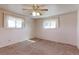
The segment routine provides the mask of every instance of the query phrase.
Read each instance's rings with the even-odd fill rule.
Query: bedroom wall
[[[77,12],[77,46],[79,49],[79,9]]]
[[[76,31],[77,27],[77,13],[76,12],[73,12],[69,13],[63,14],[58,17],[60,17],[59,22],[59,27],[56,29],[45,29],[41,26],[44,26],[42,24],[43,20],[46,20],[41,18],[42,19],[35,19],[36,26],[34,27],[36,27],[35,30],[36,28],[35,32],[36,30],[35,37],[42,39],[46,39],[47,40],[59,42],[68,44],[77,45],[77,41],[76,37],[77,35]]]
[[[3,16],[3,12],[0,12],[0,47],[2,47],[16,43],[20,42],[31,39],[32,38],[33,38],[32,32],[34,31],[32,31],[33,27],[33,20],[32,22],[31,18],[26,17],[25,20],[25,26],[26,24],[25,28],[21,29],[10,29],[4,28],[2,24],[3,24],[3,19],[4,21]]]
[[[0,12],[0,47],[2,47],[16,43],[31,39],[32,38],[36,37],[42,39],[44,39],[52,41],[60,42],[74,45],[77,45],[77,38],[76,40],[77,33],[76,32],[77,28],[76,24],[77,26],[77,13],[75,12],[73,12],[61,15],[60,16],[59,22],[60,20],[59,24],[59,28],[55,30],[51,29],[49,30],[45,30],[47,29],[42,28],[42,20],[44,19],[38,19],[34,20],[30,19],[32,18],[26,17],[26,22],[25,20],[26,24],[26,25],[24,29],[9,29],[3,28],[3,24],[2,26],[3,22],[3,14],[4,13]]]

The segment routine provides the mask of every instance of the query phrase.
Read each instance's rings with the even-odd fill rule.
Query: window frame
[[[57,18],[52,18],[50,19],[44,19],[43,22],[43,28],[45,29],[57,29],[59,26],[59,19]],[[44,23],[45,21],[54,21],[52,20],[56,21],[56,28],[51,28],[51,27],[50,25],[50,27],[50,28],[46,28],[44,27]],[[51,22],[50,23],[51,26],[51,23]]]
[[[4,24],[4,28],[11,29],[23,29],[25,25],[25,21],[24,23],[25,19],[23,17],[19,17],[15,15],[8,14],[4,14],[4,18],[3,16],[4,20],[3,22]],[[21,28],[17,28],[16,23],[15,23],[15,27],[12,28],[8,27],[8,19],[5,19],[9,16],[14,17],[14,18],[18,18],[22,19],[22,27]],[[16,22],[18,20],[14,21]]]

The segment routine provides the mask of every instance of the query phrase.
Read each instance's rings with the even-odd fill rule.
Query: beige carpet
[[[79,51],[76,47],[71,45],[58,43],[45,40],[35,39],[31,41],[26,41],[22,42],[12,45],[6,47],[0,48],[0,54],[3,55],[77,55],[78,54],[79,56]]]

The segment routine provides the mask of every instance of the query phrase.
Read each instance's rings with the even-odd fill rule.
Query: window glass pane
[[[15,28],[15,19],[11,17],[8,17],[8,27],[11,28]]]
[[[51,22],[51,26],[49,27],[53,28],[56,28],[56,20],[52,20]]]
[[[44,28],[48,29],[52,28],[56,28],[57,24],[57,20],[44,20],[43,25]]]
[[[44,28],[50,28],[50,21],[46,20],[46,22],[45,20],[43,24]]]
[[[22,28],[22,19],[17,18],[16,23],[16,28]]]
[[[6,23],[4,25],[8,28],[23,28],[24,23],[23,25],[24,22],[24,19],[19,17],[14,16],[6,15],[5,20]]]

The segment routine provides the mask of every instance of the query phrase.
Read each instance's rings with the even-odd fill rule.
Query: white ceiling
[[[38,17],[35,17],[31,16],[29,11],[25,11],[21,9],[25,8],[23,7],[28,8],[30,7],[30,9],[32,5],[29,5],[25,4],[27,5],[17,4],[0,4],[0,8],[2,8],[10,11],[15,12],[19,14],[25,15],[29,16],[33,18],[46,17],[50,16],[57,15],[69,12],[77,10],[79,7],[79,5],[77,4],[47,4],[41,5],[41,8],[47,8],[48,10],[49,11],[43,12],[43,15]]]

